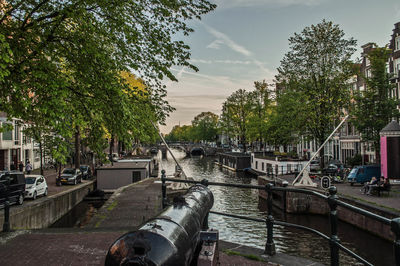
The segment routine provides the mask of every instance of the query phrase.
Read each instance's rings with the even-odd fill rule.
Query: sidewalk
[[[355,184],[351,187],[350,183],[332,183],[331,185],[337,187],[337,193],[339,197],[347,198],[359,201],[359,202],[379,208],[383,209],[388,212],[400,217],[400,184],[392,184],[389,194],[385,193],[380,196],[374,195],[369,195],[363,194],[361,190],[364,186],[360,184]],[[286,175],[282,176],[278,177],[287,181],[291,184],[294,179],[293,175]],[[320,190],[321,188],[321,183],[319,179],[314,179],[314,184],[315,182]]]

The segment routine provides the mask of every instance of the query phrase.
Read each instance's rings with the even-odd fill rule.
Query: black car
[[[72,184],[76,185],[77,183],[81,183],[82,178],[82,174],[80,170],[80,169],[69,168],[65,168],[62,173],[60,177],[60,182],[63,184]]]
[[[91,167],[87,165],[81,165],[80,168],[80,170],[82,174],[82,178],[85,179],[89,179],[93,176],[92,175]]]
[[[24,202],[25,188],[25,176],[23,172],[8,172],[0,172],[0,205],[4,205],[7,195],[10,203],[16,203],[20,205]]]
[[[323,174],[325,175],[332,176],[340,176],[342,179],[344,176],[344,166],[341,164],[336,163],[331,163],[323,170]]]

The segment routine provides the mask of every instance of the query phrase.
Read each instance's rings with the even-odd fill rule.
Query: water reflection
[[[277,251],[312,259],[330,265],[330,256],[329,243],[314,234],[295,229],[279,226],[274,226],[274,239]],[[339,222],[339,238],[343,244],[375,265],[394,265],[391,243],[376,237],[345,223]],[[215,201],[213,210],[223,212],[259,218],[266,218],[266,213],[265,203],[259,202],[257,190],[211,186]],[[219,230],[221,239],[263,249],[266,241],[266,224],[209,214],[209,226]],[[185,157],[185,153],[174,150],[175,155],[187,175],[199,180],[206,178],[210,181],[257,185],[257,181],[247,176],[243,173],[237,173],[221,168],[214,164],[213,158],[205,157]],[[309,215],[285,215],[278,211],[274,211],[274,219],[285,220],[291,223],[301,224],[318,230],[329,236],[328,217]],[[160,169],[165,169],[168,175],[173,175],[175,164],[172,159],[161,161]],[[340,251],[340,264],[345,265],[362,265],[344,253]]]

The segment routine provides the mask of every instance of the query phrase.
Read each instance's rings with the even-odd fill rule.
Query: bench
[[[390,183],[388,186],[372,186],[371,194],[372,193],[377,192],[377,194],[380,198],[381,195],[381,192],[387,192],[388,196],[389,196],[391,185],[390,187]]]

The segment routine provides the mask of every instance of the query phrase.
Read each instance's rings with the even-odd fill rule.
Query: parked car
[[[364,165],[362,166],[357,166],[352,169],[347,178],[347,179],[351,186],[355,183],[359,183],[363,184],[370,181],[372,177],[377,177],[375,178],[379,179],[381,175],[381,167],[378,165]]]
[[[322,173],[323,175],[334,176],[339,176],[342,178],[344,178],[344,168],[343,164],[339,163],[330,163],[327,167],[323,169]]]
[[[93,176],[92,175],[91,167],[87,165],[81,165],[80,168],[80,170],[82,174],[82,178],[85,179],[89,179]]]
[[[0,205],[4,205],[7,195],[10,203],[16,203],[20,205],[23,204],[25,192],[25,176],[23,172],[12,172],[4,171],[0,173]]]
[[[62,184],[72,184],[76,185],[77,183],[81,183],[82,178],[82,174],[80,170],[80,169],[69,168],[65,168],[62,173],[60,177],[60,180]]]
[[[47,183],[45,179],[42,175],[26,175],[25,178],[26,182],[25,191],[25,198],[31,198],[35,200],[37,196],[44,195],[42,196],[47,196],[48,192],[48,188]]]
[[[315,172],[319,170],[320,170],[320,164],[319,160],[312,160],[310,163],[310,172]]]

